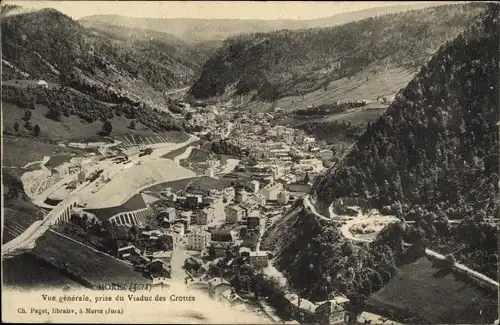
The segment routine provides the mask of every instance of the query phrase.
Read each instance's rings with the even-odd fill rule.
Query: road
[[[341,228],[342,235],[348,239],[353,241],[358,242],[368,243],[374,241],[369,239],[364,239],[355,237],[350,231],[350,229],[353,224],[366,222],[367,218],[363,218],[355,217],[345,223]],[[499,284],[496,280],[491,279],[485,275],[473,270],[462,264],[454,262],[454,267],[465,272],[470,275],[478,279],[483,282],[490,284],[498,288]],[[313,204],[311,203],[309,195],[306,195],[303,200],[304,208],[323,220],[332,220],[321,215],[317,211]],[[426,249],[424,254],[443,260],[447,258],[445,256],[430,249]],[[388,216],[380,216],[382,219],[386,217],[385,222],[390,222],[390,219],[387,219]],[[394,218],[392,222],[396,222],[400,220],[392,216],[388,218]],[[329,212],[332,213],[333,209],[329,208]],[[451,220],[456,222],[460,222],[460,220]],[[332,217],[336,217],[333,214]]]
[[[189,146],[183,153],[175,157],[173,160],[175,163],[180,164],[180,161],[184,159],[187,159],[190,155],[193,149],[197,148],[193,146]]]
[[[178,88],[169,90],[165,92],[165,95],[171,95],[179,93],[185,92],[191,87],[185,87],[183,88]]]

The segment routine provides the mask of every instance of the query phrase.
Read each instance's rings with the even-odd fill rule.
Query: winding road
[[[453,266],[454,268],[464,272],[482,282],[497,288],[499,288],[499,282],[492,279],[481,273],[471,269],[465,265],[455,262]],[[343,236],[352,241],[364,243],[369,243],[374,240],[368,239],[358,238],[354,236],[350,231],[351,226],[357,223],[363,223],[363,218],[355,217],[345,223],[341,228],[341,232]],[[312,203],[308,194],[303,199],[303,205],[306,210],[313,213],[317,217],[323,220],[333,220],[318,213],[315,207]],[[441,260],[446,260],[446,256],[444,255],[429,249],[426,249],[425,252],[426,256]],[[328,210],[331,215],[333,210],[330,205]],[[460,222],[460,220],[451,220],[456,222]],[[392,222],[396,222],[399,220],[395,220]],[[330,216],[334,217],[334,214]],[[390,222],[388,219],[386,222]]]

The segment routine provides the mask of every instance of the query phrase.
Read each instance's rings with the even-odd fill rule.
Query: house
[[[187,248],[190,250],[203,251],[209,246],[211,238],[211,234],[205,231],[201,230],[195,230],[197,231],[192,231],[188,236],[188,243]]]
[[[259,268],[268,266],[268,252],[264,251],[257,251],[255,252],[250,252],[249,260],[251,265],[252,265]]]
[[[218,277],[217,278],[213,278],[208,281],[208,285],[209,297],[216,300],[221,300],[222,293],[227,290],[231,288],[231,286],[229,282],[222,278]]]
[[[123,259],[125,254],[129,254],[126,256],[129,256],[133,254],[138,255],[140,255],[140,250],[133,245],[129,245],[122,247],[118,248],[118,258],[122,258]]]
[[[307,158],[305,159],[299,159],[299,160],[295,167],[296,169],[304,171],[309,171],[318,172],[323,170],[324,169],[323,162],[322,160],[315,158]]]
[[[208,195],[210,196],[205,196],[203,199],[203,204],[214,205],[222,202],[222,196],[214,196]]]
[[[193,290],[196,291],[208,292],[209,288],[208,282],[204,279],[196,279],[189,282],[187,282],[186,285],[189,291]]]
[[[213,168],[214,169],[220,166],[220,162],[219,160],[215,160],[214,159],[206,161],[206,163],[209,168]]]
[[[284,296],[288,302],[287,308],[290,313],[294,315],[294,318],[302,322],[333,325],[338,324],[344,324],[348,322],[345,310],[342,306],[338,305],[332,300],[318,303],[313,303],[306,299],[303,299],[297,295],[291,293]]]
[[[248,197],[248,194],[243,188],[236,193],[235,200],[235,202],[242,203],[247,201]]]
[[[223,198],[225,198],[228,202],[233,200],[235,196],[235,191],[234,187],[228,187],[223,190]]]
[[[159,260],[165,263],[166,264],[170,264],[172,256],[172,251],[156,251],[158,252],[153,252],[149,254],[145,255],[152,260]]]
[[[280,179],[285,183],[288,184],[293,183],[297,181],[296,175],[295,175],[291,173],[288,173],[280,177]]]
[[[233,242],[233,238],[231,232],[228,230],[220,229],[216,229],[218,230],[213,230],[211,233],[211,242],[213,246],[220,245],[224,247],[229,247]]]
[[[233,289],[229,289],[221,293],[221,301],[225,304],[230,306],[234,309],[241,310],[246,310],[245,303],[247,300],[242,298],[242,297],[235,293]]]
[[[255,124],[257,125],[252,125],[251,130],[251,132],[255,134],[259,134],[261,133],[263,129],[261,125]]]
[[[259,194],[261,194],[264,196],[266,200],[271,201],[276,201],[279,193],[282,191],[283,187],[284,186],[280,183],[276,182],[271,182],[259,191]]]
[[[260,211],[256,210],[258,211],[252,211],[256,213],[254,213],[248,216],[247,219],[246,225],[248,230],[252,230],[256,229],[260,227]]]
[[[280,205],[287,205],[290,199],[290,194],[288,191],[284,190],[278,194],[277,201],[277,203]]]
[[[204,170],[206,171],[204,172],[205,176],[212,178],[216,177],[215,176],[215,170],[211,167],[208,168]]]
[[[270,130],[267,130],[266,135],[268,137],[274,138],[275,137],[278,135],[277,131],[272,129],[268,129]]]
[[[262,207],[264,207],[265,206],[267,201],[264,195],[258,193],[251,198],[254,202],[255,202]]]
[[[48,84],[47,82],[43,80],[39,80],[36,85],[38,86],[36,87],[44,88],[48,88]]]
[[[151,273],[160,273],[163,271],[157,272],[160,270],[168,271],[168,269],[163,261],[159,259],[153,259],[155,260],[151,260],[146,266],[146,267],[150,272]]]
[[[331,300],[316,304],[317,307],[315,311],[316,317],[316,321],[322,324],[335,325],[346,324],[349,320],[344,308]]]
[[[242,246],[239,250],[239,254],[241,257],[245,257],[249,258],[250,257],[251,249],[247,247]]]
[[[373,325],[402,325],[402,324],[391,320],[385,317],[375,314],[363,311],[358,317],[356,321],[357,324],[362,325],[372,324]]]
[[[173,228],[174,232],[177,234],[178,238],[180,238],[184,237],[185,230],[184,226],[180,224],[175,224]]]
[[[179,220],[181,220],[186,221],[187,225],[190,225],[191,223],[191,217],[193,213],[193,212],[189,210],[187,211],[183,211],[180,213]]]
[[[198,205],[202,203],[203,199],[203,195],[199,194],[195,194],[189,193],[190,194],[186,194],[186,200],[192,201],[193,206],[194,205]]]
[[[260,185],[259,181],[255,180],[253,180],[249,182],[249,186],[252,190],[253,194],[255,194],[259,191]]]
[[[141,237],[145,239],[158,238],[158,237],[163,235],[163,232],[159,230],[152,230],[148,231],[142,231],[141,233]]]
[[[206,225],[210,223],[214,220],[215,210],[212,206],[209,206],[198,212],[196,221],[197,225]]]
[[[240,221],[241,221],[244,216],[245,212],[246,211],[239,206],[234,204],[225,207],[226,218],[226,222],[229,223],[236,223]]]
[[[166,222],[172,222],[175,220],[176,216],[176,211],[174,207],[169,207],[163,210],[158,214],[158,218]]]
[[[289,293],[285,295],[285,299],[288,301],[286,308],[288,312],[292,315],[292,317],[302,322],[311,323],[315,323],[316,319],[315,311],[317,306],[313,303],[306,299],[304,299],[293,293]]]
[[[259,207],[258,203],[253,200],[249,200],[244,203],[240,204],[239,207],[244,210],[242,218],[245,218],[249,216],[254,211],[259,211]]]

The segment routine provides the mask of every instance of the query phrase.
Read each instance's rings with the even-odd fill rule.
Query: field
[[[62,121],[58,122],[50,119],[45,116],[49,109],[43,105],[37,105],[36,109],[30,110],[31,114],[30,122],[32,126],[39,125],[41,131],[38,137],[43,140],[78,142],[87,140],[90,141],[96,141],[101,137],[97,135],[102,129],[103,123],[100,121],[89,123],[83,121],[77,116],[72,115],[68,117],[62,115]],[[10,134],[15,134],[14,127],[15,122],[20,123],[19,132],[20,136],[33,136],[32,131],[28,130],[24,127],[25,123],[22,119],[25,109],[22,109],[10,103],[2,102],[3,132]],[[113,128],[110,135],[115,137],[123,135],[150,136],[156,136],[159,135],[136,121],[136,129],[130,129],[130,120],[122,116],[110,119]],[[183,140],[177,141],[177,134],[182,132],[172,132],[169,140],[175,140],[175,142],[182,142]]]
[[[38,81],[39,80],[27,80],[17,79],[13,79],[11,80],[3,80],[2,83],[7,86],[12,86],[20,88],[35,87]],[[49,89],[52,89],[59,86],[58,84],[50,82],[49,81],[47,85]]]
[[[136,194],[126,201],[126,202],[119,206],[105,208],[97,209],[84,209],[84,211],[97,215],[96,216],[99,220],[104,221],[117,214],[124,212],[132,211],[147,208],[141,195],[140,194]]]
[[[431,262],[425,256],[414,263],[400,267],[396,276],[392,278],[390,282],[370,298],[368,303],[370,307],[379,310],[383,309],[393,311],[397,314],[406,311],[416,314],[432,324],[448,324],[452,323],[465,324],[486,324],[491,323],[498,318],[498,300],[495,294],[490,297],[485,293],[473,286],[455,278],[453,274],[443,272],[433,267]]]
[[[297,126],[309,123],[320,122],[331,122],[335,121],[340,122],[349,122],[353,124],[361,124],[373,121],[377,119],[383,112],[388,105],[367,105],[364,109],[360,108],[347,112],[318,117],[290,116],[279,122],[281,124],[292,125]]]
[[[192,146],[196,146],[202,143],[202,142],[200,139],[189,144],[174,150],[169,152],[161,157],[162,158],[170,159],[172,160],[176,157],[180,155],[185,152],[188,147]]]
[[[45,164],[46,167],[50,169],[58,167],[62,165],[67,162],[71,162],[70,161],[72,157],[69,155],[54,155],[56,156],[51,156],[48,162],[46,163]]]
[[[401,68],[379,71],[375,74],[368,72],[372,68],[367,68],[366,70],[353,76],[352,78],[344,78],[331,82],[328,86],[326,91],[322,88],[310,93],[304,94],[304,99],[300,96],[292,96],[279,99],[275,104],[278,107],[288,111],[304,108],[310,105],[319,105],[328,104],[342,100],[375,100],[379,96],[393,95],[406,86],[416,72],[400,69]],[[243,107],[245,110],[258,111],[266,110],[270,109],[272,104],[258,101],[254,101]],[[377,67],[371,67],[377,70]]]
[[[52,156],[56,155],[71,156],[72,154],[79,155],[84,155],[86,151],[64,147],[27,138],[18,138],[10,136],[3,136],[3,152],[5,153],[3,156],[3,167],[22,167],[29,163],[37,161],[41,161],[44,156]]]
[[[86,247],[79,243],[49,231],[38,239],[33,252],[37,257],[49,262],[53,266],[58,268],[78,282],[85,286],[89,286],[107,283],[145,283],[149,281],[139,273],[133,270],[133,268],[116,259]]]
[[[192,163],[200,163],[205,162],[210,159],[213,155],[215,155],[210,152],[203,150],[201,150],[196,148],[191,151],[191,152],[188,158],[187,158],[183,160]]]
[[[16,237],[26,230],[28,227],[42,215],[42,211],[36,206],[29,201],[25,201],[21,197],[13,200],[6,200],[4,208],[4,224],[2,240],[3,243],[8,242]]]

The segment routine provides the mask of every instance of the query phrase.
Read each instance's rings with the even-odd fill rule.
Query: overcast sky
[[[101,14],[116,14],[124,16],[137,17],[182,18],[259,19],[308,19],[326,17],[345,12],[361,10],[375,7],[392,6],[400,4],[410,4],[415,2],[378,1],[342,2],[303,2],[295,1],[285,2],[279,1],[257,2],[233,1],[119,1],[42,1],[3,0],[4,3],[17,4],[28,9],[32,8],[37,9],[48,7],[54,8],[76,19],[86,16]],[[429,1],[433,5],[436,1]]]

